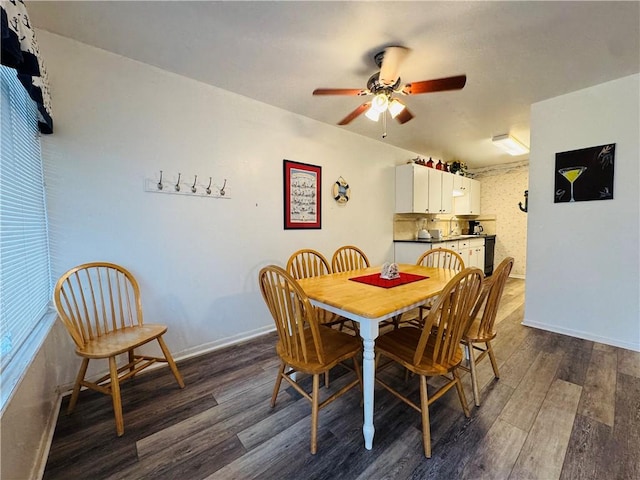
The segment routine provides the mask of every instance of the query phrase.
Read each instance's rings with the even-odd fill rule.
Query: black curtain
[[[47,75],[38,48],[33,29],[24,4],[22,0],[3,1],[1,7],[1,63],[7,67],[14,68],[20,81],[36,104],[39,114],[38,126],[42,133],[49,134],[53,132],[53,122],[51,112],[51,103]]]

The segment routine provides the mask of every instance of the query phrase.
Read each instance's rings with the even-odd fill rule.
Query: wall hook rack
[[[198,183],[198,175],[194,173],[194,181],[189,183],[182,181],[182,175],[180,171],[172,180],[171,175],[165,175],[162,169],[155,178],[145,178],[144,191],[152,193],[164,193],[181,195],[198,196],[212,198],[221,198],[230,199],[227,183],[227,179],[224,179],[222,186],[213,182],[213,177],[209,176],[209,182],[204,184]]]
[[[525,190],[524,193],[525,201],[523,206],[522,202],[519,202],[519,206],[520,210],[526,213],[528,212],[528,190]]]

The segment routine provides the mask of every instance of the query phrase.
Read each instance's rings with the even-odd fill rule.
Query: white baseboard
[[[32,473],[32,478],[39,480],[43,478],[46,465],[56,426],[62,400],[62,394],[58,393],[47,422],[44,433],[41,440],[41,444],[39,450],[38,460]]]
[[[567,335],[573,337],[579,338],[617,347],[623,348],[629,350],[640,352],[640,343],[628,342],[610,338],[597,336],[587,332],[563,328],[553,325],[546,324],[541,322],[531,321],[524,319],[522,325],[556,333]]]

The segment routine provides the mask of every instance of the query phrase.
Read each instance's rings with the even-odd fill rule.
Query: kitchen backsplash
[[[425,224],[427,229],[441,229],[444,236],[468,234],[469,220],[455,217],[450,215],[442,216],[423,214],[394,214],[394,240],[408,240],[415,239],[417,235],[417,231]],[[495,216],[489,215],[481,215],[473,220],[479,221],[483,228],[485,234],[496,234],[496,225]]]

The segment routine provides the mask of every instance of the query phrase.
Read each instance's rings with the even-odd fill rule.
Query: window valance
[[[46,70],[42,61],[33,29],[24,4],[22,0],[1,0],[0,4],[1,14],[1,64],[16,69],[18,78],[35,103],[39,114],[38,123],[40,131],[48,134],[53,132],[53,124],[51,110],[51,99]]]

